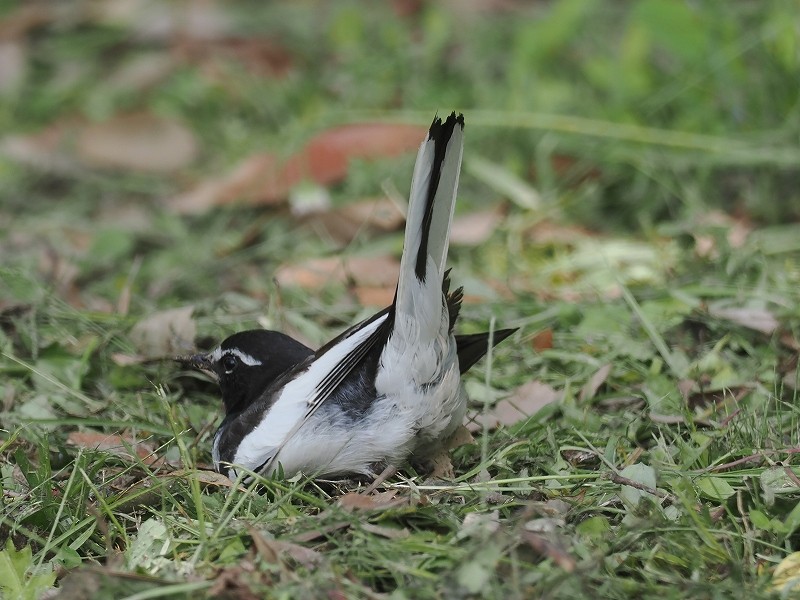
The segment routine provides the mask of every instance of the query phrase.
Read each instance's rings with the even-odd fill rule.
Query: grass
[[[0,257],[0,595],[7,598],[318,597],[757,598],[791,594],[800,519],[798,368],[799,283],[797,133],[798,21],[795,6],[782,0],[699,5],[656,0],[619,4],[566,0],[478,13],[431,4],[405,17],[361,4],[229,2],[204,16],[226,36],[205,38],[185,25],[189,3],[170,5],[177,22],[160,15],[163,31],[147,34],[147,12],[90,11],[77,2],[44,14],[12,0],[0,2],[0,15],[26,66],[16,82],[0,81]],[[399,256],[402,232],[361,229],[342,243],[282,204],[266,206],[224,205],[194,216],[174,214],[168,199],[204,181],[225,175],[254,153],[277,149],[287,157],[328,126],[371,121],[423,124],[451,107],[465,112],[468,133],[458,211],[460,218],[496,208],[502,216],[488,237],[451,247],[454,281],[467,287],[460,329],[521,328],[465,377],[474,410],[494,413],[501,400],[531,381],[553,389],[557,399],[452,451],[456,480],[434,482],[406,467],[372,498],[359,497],[357,482],[263,479],[250,486],[213,476],[207,467],[220,404],[215,386],[165,359],[188,343],[208,347],[234,331],[257,326],[275,327],[318,345],[373,310],[355,300],[363,282],[327,282],[311,290],[276,283],[278,268],[325,256]],[[197,156],[172,172],[88,166],[74,140],[87,126],[132,111],[183,124],[195,139]],[[334,208],[382,194],[402,197],[408,189],[414,156],[350,163],[346,179],[326,189]],[[79,123],[57,151],[44,144],[22,158],[8,136],[25,139],[54,124]],[[153,324],[148,318],[188,305],[192,317]],[[136,64],[169,64],[162,76],[134,77]],[[292,192],[293,209],[318,190],[300,187]],[[141,331],[165,331],[149,349]]]

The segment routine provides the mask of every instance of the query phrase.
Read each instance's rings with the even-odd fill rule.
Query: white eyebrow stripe
[[[220,358],[224,355],[233,355],[237,357],[243,363],[248,366],[258,366],[263,364],[263,363],[250,355],[243,352],[235,348],[231,348],[220,352]]]

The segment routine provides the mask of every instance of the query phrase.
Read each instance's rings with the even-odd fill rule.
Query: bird
[[[220,388],[225,415],[213,438],[212,455],[215,469],[232,479],[281,473],[287,478],[300,473],[313,477],[360,476],[374,477],[383,468],[395,468],[407,462],[422,463],[435,454],[463,422],[468,401],[460,376],[484,356],[490,348],[512,335],[516,328],[466,335],[453,333],[463,298],[463,287],[450,292],[450,271],[445,269],[463,150],[464,116],[453,112],[446,118],[435,117],[419,149],[413,173],[398,280],[391,305],[346,330],[316,351],[282,332],[260,329],[234,333],[209,352],[178,358],[215,379]]]

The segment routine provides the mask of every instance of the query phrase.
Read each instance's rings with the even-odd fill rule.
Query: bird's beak
[[[209,354],[194,354],[196,355],[180,356],[175,358],[176,361],[193,368],[209,373],[213,373],[211,358]]]

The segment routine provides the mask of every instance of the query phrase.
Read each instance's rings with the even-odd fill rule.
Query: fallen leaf
[[[310,140],[304,148],[286,160],[281,160],[273,153],[260,153],[248,158],[230,174],[201,183],[193,190],[175,197],[168,201],[169,208],[179,213],[198,213],[215,206],[237,201],[250,205],[273,204],[284,201],[293,187],[308,179],[323,186],[340,181],[346,176],[349,162],[354,159],[371,159],[391,157],[416,148],[424,138],[427,130],[417,126],[382,123],[364,123],[340,126],[321,132]]]
[[[27,68],[28,59],[26,46],[20,41],[14,40],[4,40],[0,37],[0,95],[7,95],[12,94],[18,90],[23,82]]]
[[[396,204],[388,198],[380,198],[350,203],[344,206],[327,210],[312,212],[303,218],[303,224],[343,245],[348,244],[363,232],[383,232],[396,230],[402,227],[405,221],[405,216]]]
[[[224,63],[234,64],[238,70],[243,68],[254,77],[275,79],[285,77],[291,70],[294,62],[292,54],[275,40],[258,37],[247,38],[239,37],[227,37],[214,40],[185,38],[178,39],[175,48],[175,54],[185,61],[199,66],[202,71],[214,81],[226,81]]]
[[[301,263],[281,266],[275,273],[275,279],[280,286],[297,287],[311,291],[317,291],[332,285],[345,285],[352,282],[356,287],[378,288],[393,289],[399,276],[399,260],[390,256],[346,256],[309,259]]]
[[[169,477],[176,478],[190,478],[196,480],[204,487],[211,486],[231,488],[236,488],[240,491],[245,492],[246,488],[242,485],[236,486],[236,483],[225,475],[212,470],[198,469],[187,470],[185,469],[179,469],[168,474]]]
[[[125,62],[104,81],[104,93],[111,91],[119,93],[143,92],[155,86],[167,78],[177,67],[178,63],[173,56],[163,51],[150,51],[136,55]]]
[[[456,477],[449,452],[445,449],[441,449],[441,450],[428,459],[431,469],[429,476],[430,479],[437,480],[452,480]]]
[[[358,510],[362,511],[383,510],[408,504],[409,500],[407,497],[397,497],[397,490],[388,490],[390,491],[379,493],[374,493],[367,495],[355,492],[350,492],[340,497],[337,502],[337,505],[347,510],[353,511]]]
[[[498,209],[490,209],[486,210],[482,210],[455,217],[452,222],[450,238],[450,244],[458,246],[470,246],[472,247],[481,245],[489,239],[503,219],[503,215]]]
[[[392,540],[409,538],[410,534],[409,530],[405,528],[400,529],[375,525],[370,523],[361,523],[361,529],[367,532]]]
[[[765,334],[770,335],[778,328],[779,323],[771,311],[764,308],[733,308],[709,307],[709,314],[714,317],[727,320],[742,326]]]
[[[516,389],[510,397],[497,403],[486,412],[473,415],[466,425],[467,429],[472,432],[482,431],[485,425],[490,431],[501,425],[509,426],[526,419],[545,406],[558,400],[561,394],[548,385],[538,381],[533,381],[525,384]]]
[[[152,172],[168,172],[177,170],[188,165],[195,159],[197,152],[197,144],[193,133],[178,122],[144,112],[118,116],[103,122],[90,124],[79,131],[76,146],[81,161],[91,167]]]
[[[445,447],[449,450],[451,450],[459,447],[465,445],[473,444],[475,440],[469,430],[464,425],[459,425],[451,436],[446,440]]]
[[[590,378],[580,391],[579,396],[579,401],[588,401],[595,397],[596,394],[599,389],[606,381],[612,369],[612,364],[607,364],[600,367]]]
[[[300,543],[309,542],[328,537],[332,533],[339,530],[348,528],[351,526],[351,522],[347,521],[341,521],[336,523],[335,523],[307,531],[301,533],[293,536],[293,540]]]
[[[553,348],[553,329],[547,328],[535,334],[531,341],[531,345],[534,350],[538,352]]]
[[[228,11],[224,10],[223,3],[211,0],[161,3],[148,0],[106,0],[102,2],[91,2],[86,10],[95,22],[118,27],[128,31],[133,38],[141,41],[169,43],[176,39],[189,40],[199,40],[209,42],[230,35],[233,29],[233,20]]]
[[[381,307],[385,307],[390,305],[394,298],[394,288],[384,287],[356,287],[351,290],[356,299],[361,306]]]
[[[194,341],[196,333],[196,324],[192,316],[195,307],[187,306],[157,312],[139,321],[132,329],[129,336],[132,343],[140,356],[152,358],[170,357],[186,353],[194,347]]]
[[[499,511],[495,510],[490,512],[470,512],[464,518],[457,534],[458,539],[468,538],[466,537],[485,539],[499,530],[501,525]]]
[[[83,167],[72,154],[70,147],[71,139],[80,123],[75,120],[67,119],[52,124],[38,132],[26,135],[12,135],[4,136],[0,141],[0,153],[13,161],[37,170],[65,175],[74,175],[83,171]]]
[[[154,449],[150,445],[132,438],[115,434],[108,434],[97,432],[85,432],[73,431],[68,434],[67,443],[81,448],[102,450],[127,459],[133,459],[132,452],[146,464],[150,465],[157,461],[158,457],[154,455]]]
[[[284,201],[291,186],[277,179],[277,171],[280,163],[276,156],[266,153],[251,155],[231,172],[222,176],[206,180],[190,190],[174,197],[167,201],[168,208],[180,214],[196,214],[204,212],[213,207],[240,201],[245,204],[272,204]]]
[[[526,236],[529,241],[537,245],[571,246],[580,240],[596,237],[594,233],[585,228],[571,225],[565,225],[547,220],[543,220],[537,222],[526,231]]]

